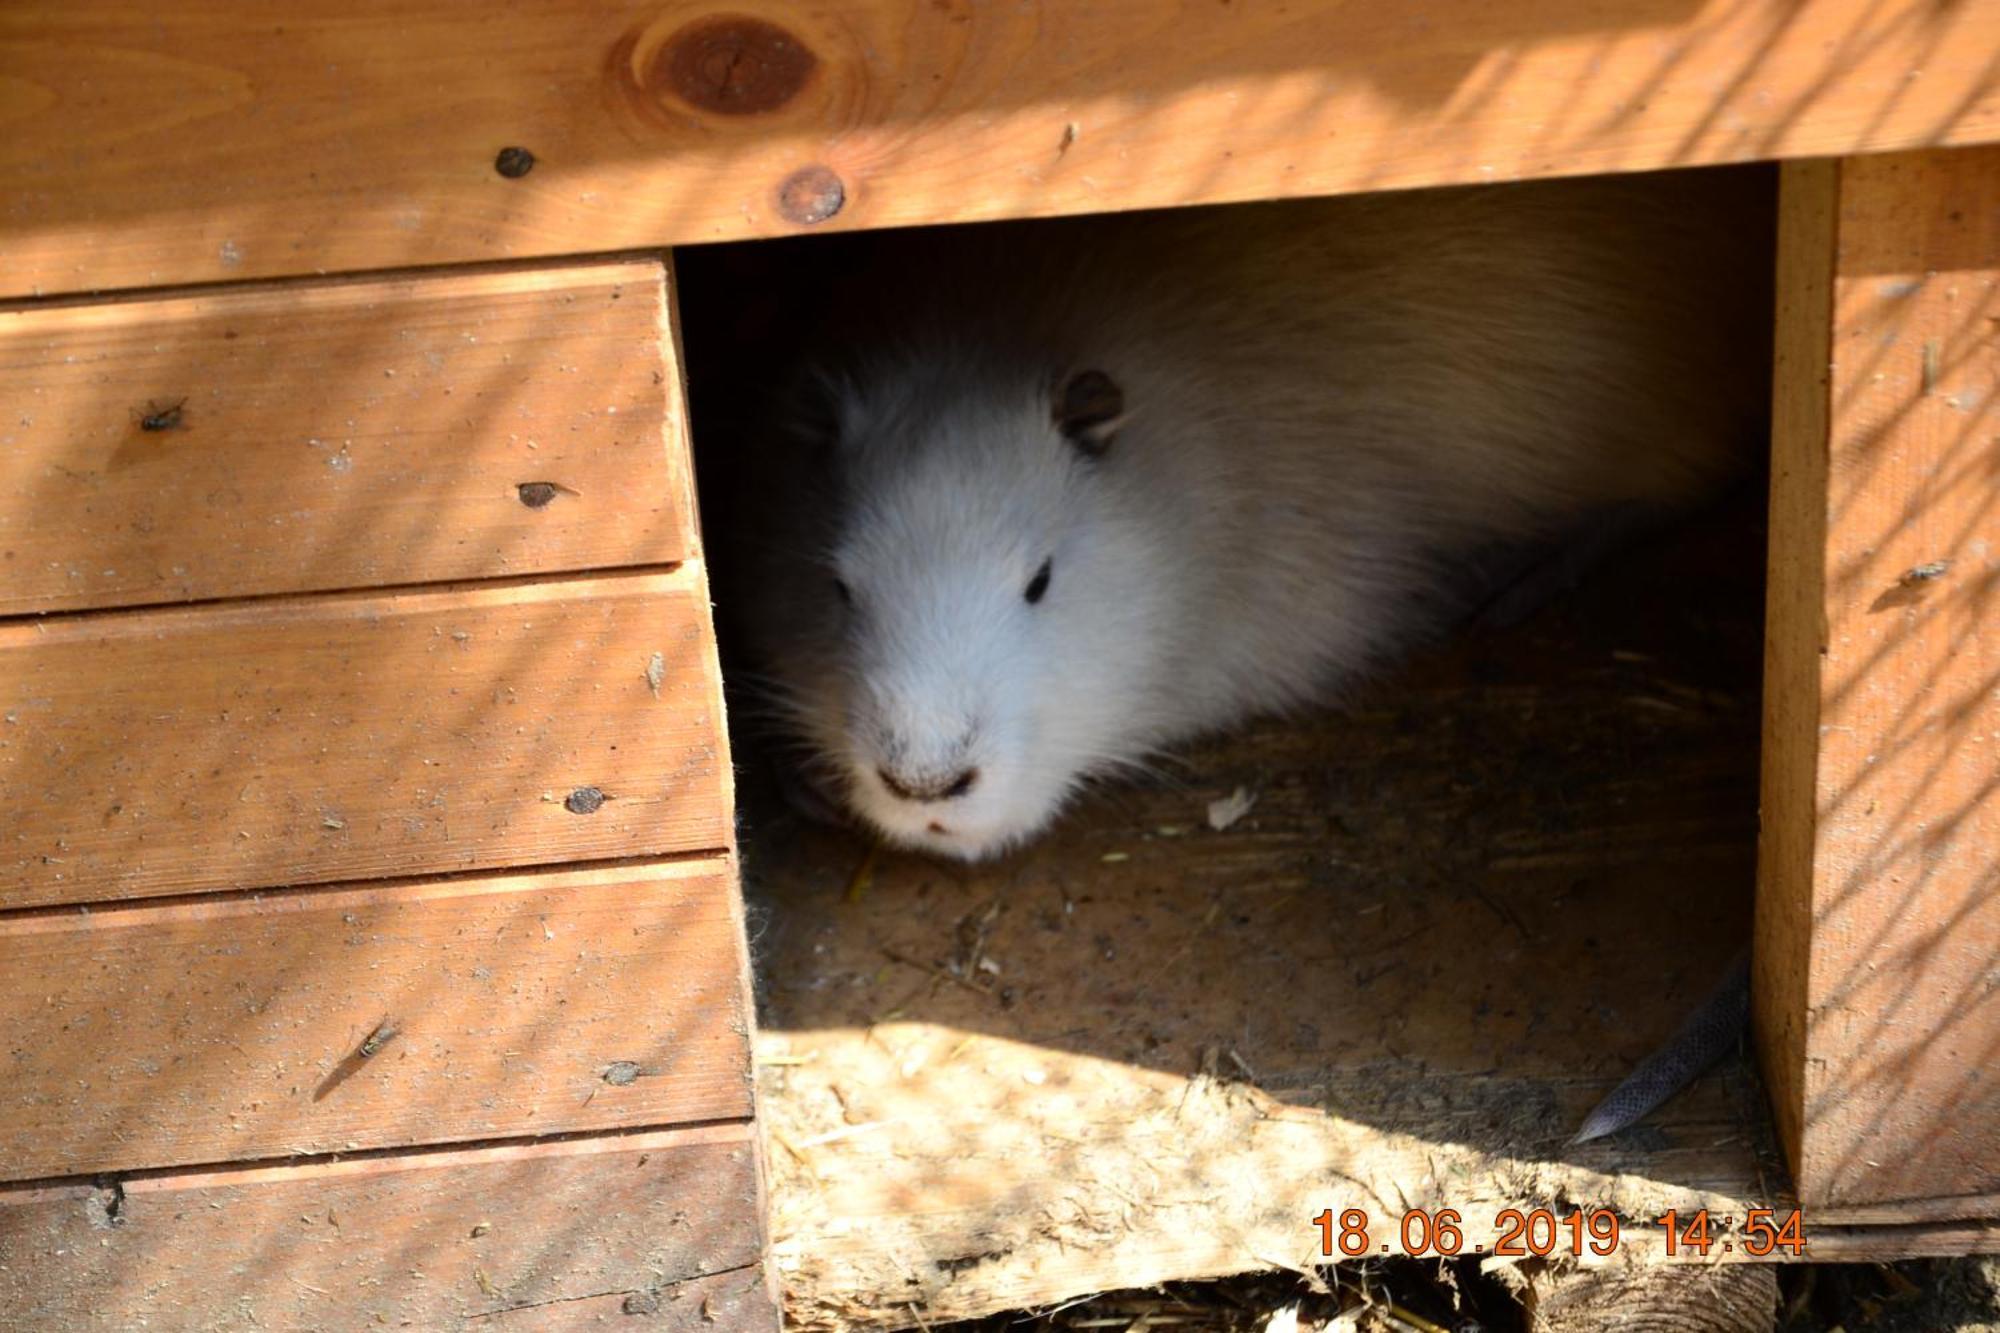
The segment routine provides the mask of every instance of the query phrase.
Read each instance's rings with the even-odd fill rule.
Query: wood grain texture
[[[1795,1146],[1803,1134],[1803,1085],[1813,924],[1812,870],[1817,823],[1816,789],[1811,779],[1817,760],[1827,525],[1829,380],[1839,164],[1825,161],[1787,164],[1781,169],[1770,510],[1764,653],[1764,741],[1760,780],[1759,869],[1752,958],[1753,1027],[1780,1137]]]
[[[1775,1268],[1764,1265],[1703,1265],[1651,1266],[1636,1264],[1582,1270],[1559,1266],[1530,1272],[1527,1282],[1528,1329],[1533,1333],[1597,1333],[1608,1328],[1642,1330],[1646,1333],[1771,1333],[1777,1326],[1780,1293]]]
[[[776,1309],[760,1268],[752,1135],[744,1126],[721,1126],[550,1144],[411,1154],[359,1161],[146,1178],[114,1188],[86,1185],[0,1192],[0,1329],[8,1333],[111,1333],[115,1330],[313,1329],[336,1333],[379,1328],[564,1330],[622,1324],[687,1333],[775,1330]]]
[[[697,560],[672,571],[506,586],[336,596],[86,616],[0,627],[0,892],[2,908],[726,848],[732,842],[730,781],[704,573]]]
[[[808,8],[759,2],[718,11],[695,0],[540,0],[474,16],[451,3],[182,4],[156,14],[107,0],[36,0],[0,12],[0,293],[33,293],[537,255],[776,234],[819,226],[885,226],[1867,151],[2000,139],[2000,100],[1991,48],[2000,0],[1655,0],[1610,7],[1591,0],[1448,0],[1418,10],[1327,1],[1275,7],[1146,0],[1067,6],[852,0]]]
[[[0,1175],[12,1180],[747,1116],[750,1111],[747,1017],[737,978],[744,959],[732,909],[733,862],[723,858],[656,866],[410,884],[0,919],[0,1013],[6,1034],[4,1091],[0,1091]]]
[[[1835,1205],[1814,1209],[1814,1216],[1822,1225],[1871,1227],[1906,1226],[1929,1223],[1947,1224],[1970,1219],[1986,1219],[1989,1225],[2000,1225],[2000,1195],[1969,1196],[1961,1195],[1924,1199],[1900,1200],[1885,1204]]]
[[[2000,1216],[1983,1221],[1897,1225],[1888,1224],[1848,1227],[1817,1227],[1813,1229],[1810,1252],[1815,1263],[1891,1263],[1906,1259],[2000,1254]]]
[[[135,300],[0,310],[0,547],[0,614],[670,563],[691,554],[692,518],[684,451],[666,443],[680,428],[679,380],[664,334],[666,298],[661,264],[639,262],[375,280],[291,283]]]
[[[1767,835],[1760,879],[1758,1021],[1763,1053],[1802,1201],[1829,1208],[1959,1198],[1976,1211],[2000,1188],[2000,994],[1993,982],[2000,930],[2000,479],[1994,452],[2000,413],[2000,148],[1860,159],[1814,168],[1788,196],[1789,356],[1781,359],[1773,498],[1764,793]]]

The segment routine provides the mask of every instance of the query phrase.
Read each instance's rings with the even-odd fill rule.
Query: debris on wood
[[[184,397],[164,407],[150,403],[139,424],[142,431],[156,433],[176,429],[184,425],[184,410],[187,399]]]
[[[1211,829],[1218,832],[1225,831],[1245,817],[1257,803],[1258,796],[1242,786],[1238,786],[1227,796],[1210,802],[1207,807],[1207,821]]]

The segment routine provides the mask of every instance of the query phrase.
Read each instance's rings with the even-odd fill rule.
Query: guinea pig
[[[879,236],[763,428],[741,442],[755,497],[729,527],[743,640],[810,787],[896,844],[962,859],[987,858],[1033,837],[1091,780],[1145,769],[1167,747],[1256,715],[1314,703],[1464,612],[1468,569],[1488,552],[1559,540],[1599,514],[1666,512],[1699,499],[1754,458],[1767,410],[1774,185],[1767,171],[1730,169],[934,229]]]

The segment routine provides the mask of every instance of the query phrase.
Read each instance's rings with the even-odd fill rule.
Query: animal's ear
[[[843,434],[843,384],[831,374],[815,373],[793,385],[783,399],[780,408],[785,433],[797,446],[816,458],[830,458],[837,450]]]
[[[1092,369],[1060,375],[1056,382],[1053,400],[1053,419],[1061,434],[1070,441],[1087,457],[1101,457],[1127,418],[1123,390],[1103,371]]]

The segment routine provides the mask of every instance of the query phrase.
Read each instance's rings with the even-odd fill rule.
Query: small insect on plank
[[[184,397],[164,407],[152,402],[148,403],[146,412],[140,419],[139,424],[142,431],[155,433],[176,429],[182,425],[187,398]]]
[[[389,1017],[385,1016],[363,1040],[355,1053],[362,1059],[368,1059],[377,1053],[398,1035],[398,1029]]]
[[[399,1030],[390,1016],[385,1014],[352,1051],[340,1059],[314,1091],[313,1098],[315,1102],[323,1101],[351,1077],[371,1058],[397,1037]]]

